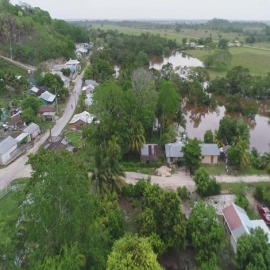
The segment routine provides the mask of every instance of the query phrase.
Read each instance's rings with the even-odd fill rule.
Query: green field
[[[266,75],[270,70],[269,61],[270,63],[270,50],[266,49],[270,47],[270,43],[258,43],[248,47],[242,47],[230,48],[230,51],[233,57],[230,65],[227,69],[240,65],[249,69],[252,75]],[[125,34],[135,35],[139,35],[147,32],[155,34],[159,34],[167,38],[174,39],[179,43],[182,43],[182,37],[195,38],[206,37],[211,35],[214,40],[218,39],[218,31],[207,31],[199,29],[196,31],[192,29],[183,29],[180,33],[176,33],[174,30],[170,29],[164,30],[166,29],[139,29],[106,24],[102,28],[100,24],[92,24],[92,28],[99,28],[103,30],[113,29]],[[187,53],[203,61],[209,52],[202,50],[188,50]],[[211,78],[215,78],[217,76],[224,76],[226,73],[226,71],[219,71],[209,70],[210,76]],[[234,33],[232,34],[222,34],[222,38],[227,38],[231,40],[236,38],[238,34]],[[243,41],[243,37],[240,36],[238,40]]]

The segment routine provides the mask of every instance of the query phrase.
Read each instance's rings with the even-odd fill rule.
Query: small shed
[[[4,140],[0,142],[0,165],[6,165],[8,162],[17,151],[17,141],[10,136],[4,139]]]
[[[158,159],[158,145],[156,144],[144,144],[141,150],[141,160],[146,162],[149,163],[156,162]]]
[[[37,124],[33,123],[29,124],[23,131],[24,133],[28,133],[33,141],[40,133],[41,133],[40,128]]]
[[[27,133],[22,133],[16,137],[15,140],[16,140],[18,145],[25,143],[27,143],[31,141],[31,138],[29,134]]]
[[[46,121],[53,121],[55,116],[55,109],[52,107],[48,107],[44,106],[40,108],[39,111],[38,115],[41,120]]]

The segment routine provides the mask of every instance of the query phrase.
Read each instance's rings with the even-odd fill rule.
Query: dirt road
[[[186,173],[181,171],[169,177],[153,176],[151,176],[151,183],[155,183],[159,184],[162,188],[166,188],[175,189],[180,186],[187,186],[189,190],[191,190],[195,189],[195,184],[191,177],[190,176],[185,174]],[[269,176],[254,176],[256,175],[248,176],[239,176],[235,177],[233,176],[224,175],[220,176],[217,176],[216,178],[218,182],[225,182],[227,183],[244,181],[242,182],[270,182],[270,180]],[[149,176],[144,174],[132,172],[127,172],[126,175],[126,182],[128,183],[135,184],[139,178],[146,178]]]

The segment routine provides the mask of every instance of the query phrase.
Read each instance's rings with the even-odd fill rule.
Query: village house
[[[75,53],[77,58],[79,59],[83,56],[85,56],[88,52],[89,51],[85,48],[81,48],[83,47],[79,48],[75,51]]]
[[[19,128],[23,126],[22,113],[20,110],[18,112],[11,116],[9,122],[8,120],[8,125],[13,127],[15,128]]]
[[[236,254],[237,246],[237,242],[239,237],[244,234],[250,234],[250,230],[259,227],[268,235],[268,241],[270,244],[270,233],[269,229],[263,220],[250,220],[245,211],[245,210],[233,203],[232,204],[228,206],[222,210],[223,214],[223,222],[225,229],[225,230],[228,235],[230,239],[230,243],[233,250]]]
[[[37,136],[41,134],[41,132],[40,128],[37,124],[33,123],[29,124],[23,131],[24,133],[28,133],[30,136],[31,140],[34,140]]]
[[[73,60],[74,59],[71,59],[64,64],[69,67],[71,71],[71,73],[76,73],[78,70],[79,72],[81,68],[80,63],[77,59]]]
[[[41,120],[45,122],[48,121],[53,121],[55,116],[55,111],[54,107],[49,107],[43,106],[39,109],[38,116]]]
[[[52,69],[51,71],[54,75],[54,72],[61,72],[62,69],[70,69],[70,66],[64,65],[66,64],[63,64],[59,65],[55,65]]]
[[[87,94],[93,93],[95,88],[100,85],[95,81],[93,80],[85,80],[84,87],[83,86],[82,91],[86,93]]]
[[[75,114],[69,123],[69,128],[73,130],[82,130],[85,125],[90,124],[91,124],[93,120],[93,116],[88,113],[88,112],[85,111],[79,114]]]
[[[74,152],[74,148],[70,143],[65,136],[51,136],[48,141],[44,148],[49,150],[58,151],[64,149],[72,153]]]
[[[40,95],[39,98],[42,99],[43,103],[46,105],[53,105],[55,101],[56,97],[56,95],[49,93],[51,92],[46,91]]]
[[[141,161],[143,161],[147,163],[150,163],[157,162],[158,158],[158,145],[156,144],[144,144],[141,150]]]
[[[0,142],[0,165],[6,165],[17,151],[17,141],[10,136],[4,139],[4,140]]]
[[[42,86],[38,88],[34,86],[30,89],[30,93],[35,95],[38,96],[39,96],[45,92],[49,90],[47,86],[43,85],[45,86]]]
[[[201,150],[201,163],[204,164],[217,164],[218,162],[218,158],[220,154],[220,150],[216,144],[200,144]],[[173,143],[169,143],[165,145],[165,152],[167,161],[169,164],[174,163],[176,163],[178,159],[180,159],[184,157],[184,152],[183,154],[182,149],[185,145],[185,143],[181,142],[175,142]]]

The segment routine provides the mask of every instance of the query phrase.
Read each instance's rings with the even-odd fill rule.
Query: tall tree
[[[188,141],[188,142],[182,149],[183,154],[184,152],[184,158],[186,166],[192,175],[193,174],[194,174],[196,170],[200,167],[201,157],[201,148],[199,144],[199,142],[195,137],[195,139]]]
[[[241,270],[248,269],[256,269],[265,270],[269,269],[270,261],[270,249],[268,241],[268,237],[260,227],[255,229],[251,229],[250,234],[244,234],[238,238],[237,243],[237,248],[236,259],[237,269]]]
[[[107,270],[139,270],[143,269],[148,270],[160,270],[162,269],[157,260],[157,255],[153,252],[150,242],[145,238],[141,238],[137,236],[132,236],[128,234],[121,238],[120,240],[116,241],[108,258],[107,266]]]
[[[133,121],[132,124],[130,131],[130,149],[132,152],[139,153],[141,149],[146,142],[144,135],[144,130],[142,125],[141,122],[137,122]]]
[[[261,166],[264,167],[268,175],[269,174],[270,176],[270,151],[269,153],[265,152],[261,159]]]
[[[208,263],[210,265],[215,265],[217,261],[217,257],[216,255],[219,250],[220,246],[223,237],[223,232],[222,225],[217,218],[215,210],[213,207],[208,205],[205,202],[201,201],[196,204],[188,221],[188,231],[191,235],[192,242],[197,250],[196,260],[200,265],[204,263]]]

